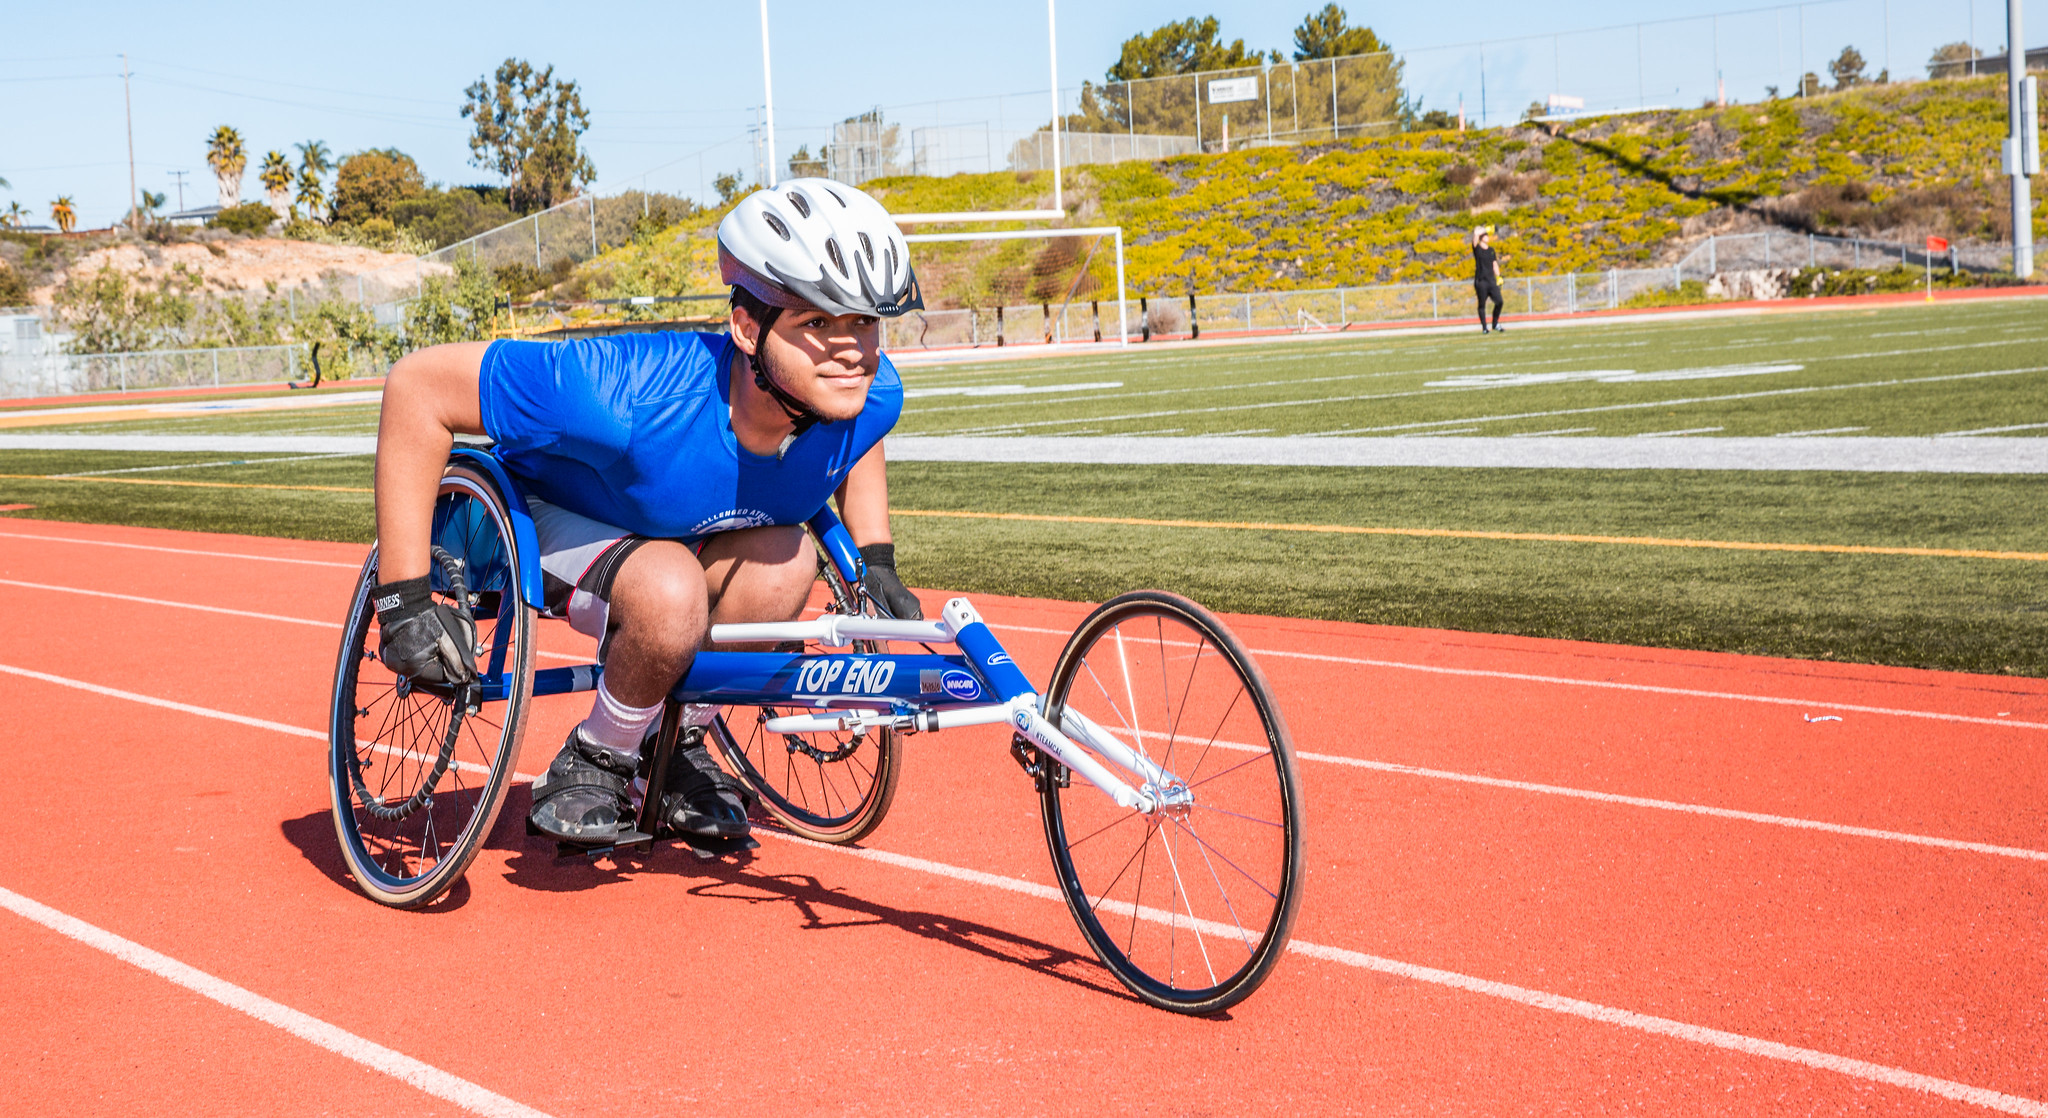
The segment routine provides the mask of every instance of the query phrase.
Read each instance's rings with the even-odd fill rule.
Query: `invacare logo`
[[[768,513],[755,509],[731,509],[701,521],[694,525],[688,534],[694,536],[702,536],[751,528],[774,525],[775,521]]]

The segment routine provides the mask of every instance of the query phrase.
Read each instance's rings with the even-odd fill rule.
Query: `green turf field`
[[[1349,339],[909,370],[905,433],[1353,432],[1641,434],[1683,429],[1705,437],[1808,432],[1919,435],[2000,429],[2000,434],[2048,436],[2048,319],[2039,302],[1947,305],[1669,323],[1604,323],[1504,335]],[[1225,609],[1496,632],[2048,676],[2048,563],[2021,559],[1708,550],[1683,547],[898,516],[904,575],[917,586],[1096,600],[1135,586],[1164,586]],[[890,476],[897,509],[1977,550],[2048,554],[2042,476],[1716,471],[1573,471],[895,463]],[[368,540],[371,504],[369,486],[367,457],[219,464],[233,455],[0,452],[0,474],[39,476],[117,470],[100,481],[0,478],[0,503],[36,503],[32,516],[332,539]],[[347,406],[298,413],[44,427],[43,432],[369,434],[374,410]],[[1118,386],[1023,393],[1018,388],[1111,383]],[[217,485],[327,486],[330,490],[213,488]]]

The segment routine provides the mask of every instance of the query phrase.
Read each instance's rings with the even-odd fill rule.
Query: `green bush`
[[[0,261],[0,306],[23,306],[29,301],[28,288],[26,282],[19,272]]]
[[[1620,306],[1632,308],[1648,308],[1702,304],[1719,300],[1708,295],[1703,281],[1685,280],[1675,289],[1662,287],[1640,293],[1623,302]]]
[[[272,222],[277,220],[277,215],[267,204],[250,202],[221,211],[208,221],[209,225],[247,236],[255,236],[267,229]]]

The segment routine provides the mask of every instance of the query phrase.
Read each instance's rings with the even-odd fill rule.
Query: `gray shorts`
[[[651,539],[581,515],[529,496],[526,501],[535,527],[543,576],[546,616],[566,618],[574,630],[602,641],[608,632],[609,598],[616,575],[628,555]],[[693,551],[700,549],[701,543],[689,545]]]

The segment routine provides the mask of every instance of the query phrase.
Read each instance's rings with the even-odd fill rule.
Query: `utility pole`
[[[178,210],[182,211],[186,208],[183,199],[183,193],[184,178],[189,172],[181,170],[167,172],[176,180],[176,187],[178,194]]]
[[[134,155],[132,117],[132,98],[130,94],[129,69],[127,57],[123,51],[124,107],[127,125],[127,140],[131,186],[131,200],[130,223],[131,229],[139,230],[140,223]]]
[[[770,50],[767,0],[760,0],[759,4],[761,28],[765,103],[766,163],[765,185],[772,189],[779,181],[776,165],[772,97],[772,80],[770,68]]]
[[[2005,145],[2005,169],[2011,178],[2013,274],[2025,279],[2033,274],[2032,218],[2029,175],[2039,173],[2037,82],[2026,74],[2022,16],[2023,0],[2007,0],[2008,16],[2009,137]]]
[[[1060,104],[1058,88],[1055,0],[1048,0],[1048,33],[1050,68],[1052,115],[1051,136],[1055,197],[1054,209],[1063,211],[1063,204],[1060,141]],[[1197,97],[1197,111],[1199,114],[1199,91]]]

